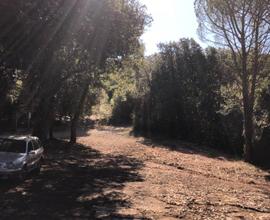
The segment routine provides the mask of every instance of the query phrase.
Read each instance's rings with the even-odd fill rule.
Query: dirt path
[[[270,219],[270,173],[239,161],[232,160],[213,152],[209,155],[205,151],[192,148],[184,148],[182,143],[172,143],[168,142],[161,144],[152,143],[141,138],[135,138],[128,135],[129,129],[121,128],[104,127],[100,129],[91,130],[78,139],[81,145],[71,146],[64,142],[58,142],[50,143],[47,147],[48,158],[39,177],[31,178],[22,183],[1,182],[0,193],[0,219],[128,219],[155,219],[159,220],[182,219]]]
[[[80,142],[102,152],[103,154],[122,155],[141,161],[143,165],[138,172],[143,181],[128,182],[122,190],[123,195],[131,203],[130,207],[119,207],[117,213],[126,215],[143,217],[151,219],[227,219],[270,219],[270,186],[269,173],[252,166],[239,161],[228,160],[218,155],[208,155],[195,149],[189,150],[174,143],[173,148],[176,150],[171,150],[167,147],[171,143],[165,143],[165,145],[157,145],[139,138],[129,137],[126,129],[114,129],[107,127],[103,131],[97,130],[92,131],[90,137],[81,138]]]

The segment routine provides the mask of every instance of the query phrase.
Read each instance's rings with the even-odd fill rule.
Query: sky
[[[194,38],[198,43],[202,44],[197,34],[197,29],[198,25],[196,16],[194,10],[194,0],[140,0],[142,4],[146,5],[148,13],[150,13],[153,19],[152,26],[148,27],[145,33],[142,37],[143,42],[145,43],[146,49],[146,55],[150,55],[158,51],[157,43],[164,42],[177,41],[181,38]]]

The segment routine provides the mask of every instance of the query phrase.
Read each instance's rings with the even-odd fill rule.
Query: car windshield
[[[0,152],[17,153],[25,153],[26,151],[26,142],[21,140],[16,140],[4,139],[0,139]]]

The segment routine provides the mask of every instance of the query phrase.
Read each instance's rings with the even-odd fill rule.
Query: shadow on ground
[[[216,158],[222,160],[234,161],[238,161],[242,159],[237,157],[218,150],[216,149],[192,143],[185,142],[178,140],[163,139],[153,138],[143,138],[143,140],[139,143],[152,147],[158,147],[168,149],[172,151],[175,151],[186,154],[196,154],[201,155],[205,157],[212,158]]]
[[[22,182],[10,181],[0,181],[0,191],[1,195],[0,200],[1,205],[0,207],[1,219],[15,219],[19,218],[26,219],[106,219],[134,219],[134,216],[124,216],[116,212],[121,208],[126,208],[130,206],[129,198],[126,198],[121,192],[126,182],[143,181],[138,172],[143,166],[142,162],[135,159],[122,156],[103,155],[99,152],[86,147],[82,145],[76,145],[72,146],[65,142],[55,141],[48,144],[46,148],[47,154],[46,161],[39,176],[29,178]]]

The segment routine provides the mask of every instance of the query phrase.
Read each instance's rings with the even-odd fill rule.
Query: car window
[[[26,151],[26,142],[21,140],[2,139],[0,139],[0,152],[17,153],[25,153]]]
[[[34,147],[31,141],[29,142],[28,143],[28,153],[34,150]]]
[[[38,139],[36,140],[40,148],[41,146],[42,148],[42,144],[40,140]]]
[[[34,140],[32,141],[33,145],[33,146],[35,150],[41,147],[40,146],[40,145],[38,141]]]

